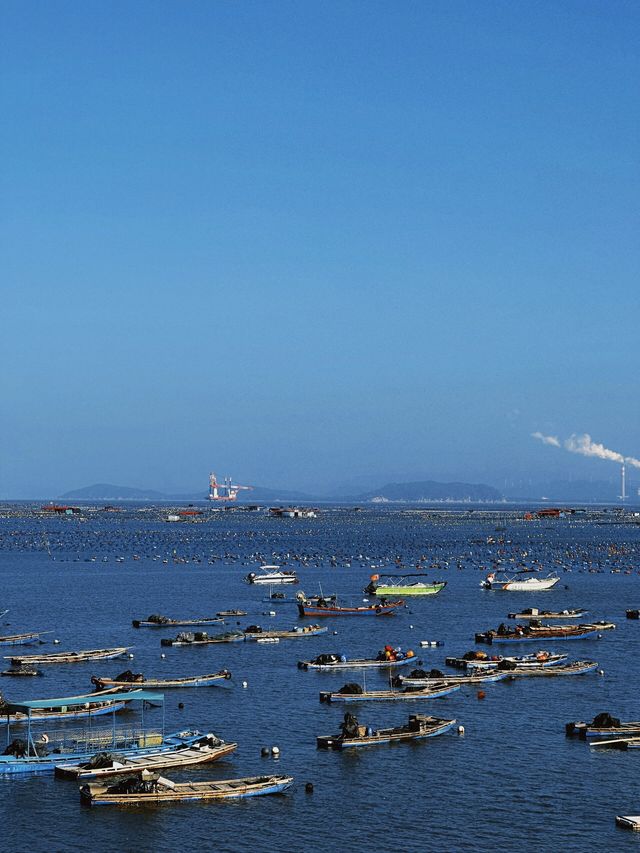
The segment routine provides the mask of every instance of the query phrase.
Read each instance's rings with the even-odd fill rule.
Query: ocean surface
[[[75,695],[90,690],[92,674],[115,675],[129,667],[150,677],[178,677],[230,669],[234,678],[223,687],[166,691],[166,731],[196,728],[240,744],[234,756],[188,775],[203,779],[281,772],[295,776],[295,785],[286,795],[233,802],[129,809],[80,807],[77,784],[48,774],[0,778],[3,849],[17,851],[302,851],[582,851],[640,849],[640,837],[614,827],[615,814],[640,814],[640,752],[592,751],[584,742],[565,738],[564,724],[606,711],[624,720],[640,719],[638,690],[640,622],[625,619],[625,608],[640,607],[640,525],[607,513],[546,521],[523,521],[521,512],[430,513],[386,508],[361,510],[326,508],[317,519],[278,519],[251,512],[216,513],[197,523],[168,524],[150,510],[87,514],[87,518],[0,517],[0,551],[2,635],[35,629],[51,631],[39,647],[5,648],[3,655],[131,645],[134,659],[42,667],[44,678],[0,679],[0,689],[9,700]],[[399,724],[416,712],[457,719],[465,730],[415,744],[373,747],[351,754],[316,751],[315,736],[336,732],[346,706],[319,704],[318,692],[362,679],[357,673],[327,674],[300,671],[295,663],[327,651],[368,658],[388,643],[414,650],[424,667],[445,670],[444,657],[474,649],[474,633],[506,621],[507,612],[533,606],[549,609],[586,607],[590,618],[613,620],[618,626],[598,639],[556,644],[571,659],[596,659],[605,675],[511,681],[470,687],[444,698],[416,703],[367,703],[349,706],[363,723],[378,727]],[[301,624],[293,604],[274,607],[262,602],[269,588],[247,585],[242,578],[264,561],[296,569],[301,585],[279,590],[336,593],[346,602],[360,602],[372,572],[419,569],[449,583],[440,595],[408,602],[409,607],[391,618],[327,619],[328,635],[271,644],[244,643],[187,648],[160,648],[160,637],[177,634],[176,629],[134,629],[130,622],[157,613],[188,618],[237,607],[249,611],[238,623],[286,628]],[[558,570],[562,580],[553,591],[534,594],[486,592],[479,585],[487,570],[520,565]],[[144,713],[148,726],[160,726],[162,711],[152,708]],[[368,671],[366,686],[384,688],[385,676]],[[279,746],[280,759],[260,757],[262,746]],[[420,640],[441,641],[443,646],[420,649]],[[136,709],[122,716],[123,721],[140,717]],[[532,644],[523,644],[519,653],[534,651]]]

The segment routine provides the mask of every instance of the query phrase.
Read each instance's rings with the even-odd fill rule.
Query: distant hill
[[[60,500],[91,501],[171,501],[179,502],[200,501],[206,500],[207,494],[205,489],[197,492],[178,494],[169,494],[153,490],[101,483],[69,491],[59,496]],[[241,491],[238,495],[238,503],[288,502],[305,501],[313,501],[312,497],[300,492],[259,487],[255,487],[251,490]]]
[[[488,502],[499,501],[503,499],[502,494],[496,489],[485,484],[453,483],[443,483],[429,480],[409,483],[389,483],[378,489],[357,496],[355,500],[376,502],[387,501],[424,502],[437,501],[467,501]]]

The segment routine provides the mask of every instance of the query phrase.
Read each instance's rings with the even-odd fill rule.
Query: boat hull
[[[389,661],[368,660],[364,659],[360,660],[343,661],[339,661],[333,664],[316,664],[310,661],[298,661],[298,668],[304,670],[312,670],[324,672],[338,672],[351,669],[372,668],[382,668],[386,669],[402,667],[415,662],[415,657],[410,657],[399,660]]]
[[[404,585],[377,585],[375,594],[378,596],[423,596],[436,595],[444,589],[447,584],[447,581],[430,584],[420,584],[420,583]]]
[[[426,727],[421,731],[406,731],[399,731],[391,729],[377,731],[370,735],[355,738],[351,737],[343,737],[339,735],[317,737],[317,748],[321,749],[342,750],[352,748],[359,748],[384,744],[401,743],[410,741],[421,740],[441,735],[451,730],[457,721],[453,720],[444,721],[441,725]]]
[[[321,618],[338,616],[341,617],[375,617],[395,614],[394,613],[396,609],[404,605],[404,601],[398,601],[385,604],[378,604],[365,607],[355,607],[351,608],[334,606],[322,607],[315,607],[310,605],[299,603],[298,610],[300,617],[306,617]]]
[[[358,694],[347,694],[324,692],[320,692],[320,701],[328,703],[349,703],[379,701],[416,701],[442,697],[456,691],[460,690],[460,684],[447,685],[439,689],[434,689],[403,691],[381,691],[365,692]]]
[[[478,643],[483,643],[491,645],[496,644],[511,644],[525,642],[551,642],[575,640],[590,639],[597,639],[599,634],[598,630],[591,630],[587,631],[574,633],[540,634],[532,636],[527,634],[519,635],[510,635],[506,636],[485,634],[475,634],[475,640]]]

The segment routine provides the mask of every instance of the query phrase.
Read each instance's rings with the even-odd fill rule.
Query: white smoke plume
[[[606,448],[602,443],[594,442],[589,434],[573,434],[561,444],[556,436],[546,436],[539,432],[534,432],[531,436],[547,445],[558,447],[563,447],[570,452],[589,457],[598,458],[622,464],[627,464],[640,469],[640,460],[631,456],[626,456],[616,451]]]
[[[560,441],[557,437],[553,436],[547,436],[538,431],[531,434],[533,438],[540,440],[543,444],[552,446],[557,447],[561,447]]]

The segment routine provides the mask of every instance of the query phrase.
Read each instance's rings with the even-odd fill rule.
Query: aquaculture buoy
[[[313,783],[309,782],[308,781],[305,785],[305,792],[309,794],[313,793],[314,789]]]
[[[603,676],[604,676],[605,672],[603,669],[598,669],[597,672],[598,675]]]
[[[270,751],[268,747],[262,747],[261,750],[261,756],[263,757],[267,757],[270,755]]]
[[[480,689],[477,693],[477,698],[480,700],[484,699],[486,696],[486,695],[485,691],[481,690]]]
[[[242,683],[242,687],[246,689],[248,687],[248,683],[247,681],[243,681]]]
[[[161,659],[165,659],[166,657],[165,653],[161,653]]]
[[[133,659],[134,657],[134,656],[131,652],[128,656],[129,659]]]
[[[180,710],[184,709],[184,703],[180,702],[178,703],[178,707]]]
[[[334,636],[338,634],[337,630],[334,630],[333,633]]]
[[[60,642],[60,640],[58,639],[54,639],[53,642],[55,644],[59,644]]]
[[[465,729],[463,725],[459,725],[457,731],[459,735],[464,735],[465,733]]]
[[[411,624],[410,626],[409,624],[409,628],[412,629],[415,627]]]
[[[280,754],[280,750],[278,746],[275,745],[271,747],[271,753],[274,758],[278,758]]]

